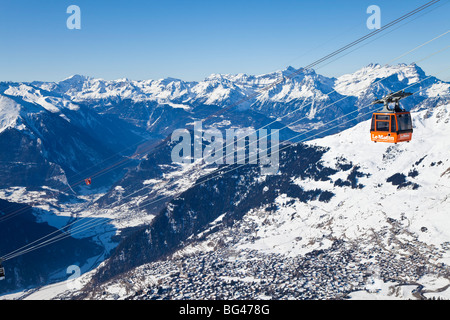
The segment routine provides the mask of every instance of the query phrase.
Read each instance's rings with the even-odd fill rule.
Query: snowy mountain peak
[[[11,99],[7,97],[0,95],[0,133],[9,128],[15,128],[19,129],[23,128],[20,119],[20,114],[21,106]]]
[[[336,91],[341,94],[344,95],[360,97],[367,94],[370,89],[381,84],[386,88],[385,93],[402,89],[417,82],[423,81],[427,76],[424,71],[424,70],[414,63],[408,65],[403,63],[395,65],[390,65],[370,64],[360,69],[353,73],[343,75],[337,78],[335,85]],[[426,86],[434,82],[443,83],[436,78],[432,77],[426,82],[421,83],[422,86]],[[441,93],[448,95],[450,91],[445,90]]]
[[[60,81],[60,82],[64,82],[77,83],[84,82],[93,79],[92,77],[87,76],[78,74],[74,74]]]
[[[291,66],[288,66],[288,67],[281,71],[280,73],[284,76],[289,77],[294,77],[292,78],[298,77],[302,78],[305,76],[315,76],[316,74],[315,70],[311,68],[299,68],[297,69]]]

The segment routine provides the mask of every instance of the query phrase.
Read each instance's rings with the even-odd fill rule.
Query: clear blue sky
[[[129,0],[125,1],[105,0],[0,0],[0,81],[30,81],[34,80],[59,81],[75,73],[107,79],[129,78],[137,80],[173,77],[188,80],[201,80],[213,73],[234,73],[261,74],[283,69],[290,65],[296,68],[306,65],[371,31],[366,28],[367,6],[374,4],[381,8],[381,24],[385,24],[429,1],[427,0],[398,0],[394,1],[378,0],[309,1],[295,0],[172,0]],[[318,69],[317,72],[329,76],[337,76],[354,71],[372,62],[384,64],[393,58],[450,29],[450,0],[441,0],[441,6],[434,10],[428,10],[417,18],[409,19],[400,27],[338,60]],[[409,63],[417,60],[450,44],[450,33],[438,40],[399,61]],[[420,64],[428,74],[434,74],[450,64],[450,49]],[[81,30],[69,30],[66,26],[67,15],[66,10],[73,3],[81,8]],[[450,81],[450,70],[436,77]]]

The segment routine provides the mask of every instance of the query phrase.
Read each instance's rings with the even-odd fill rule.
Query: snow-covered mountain
[[[4,187],[16,186],[37,187],[44,185],[61,189],[71,189],[69,185],[85,178],[89,171],[94,172],[103,166],[119,161],[127,154],[131,154],[135,150],[126,150],[129,146],[140,142],[144,137],[151,139],[151,135],[129,123],[122,120],[99,114],[86,105],[73,102],[60,96],[56,93],[46,91],[28,84],[3,83],[0,93],[0,143],[2,148],[0,165],[5,173],[10,171],[10,175],[0,175],[0,185]],[[111,178],[101,177],[99,181],[107,182],[111,183]]]
[[[114,114],[123,119],[147,128],[150,132],[168,135],[160,130],[173,120],[187,117],[198,118],[204,116],[205,109],[199,107],[208,106],[207,116],[216,111],[214,107],[222,108],[233,106],[230,111],[250,109],[271,119],[276,119],[298,132],[310,130],[316,127],[318,123],[324,123],[339,117],[338,124],[348,120],[348,112],[365,107],[375,99],[388,93],[406,88],[412,92],[427,88],[403,103],[408,110],[422,105],[429,106],[434,105],[439,101],[448,99],[450,92],[450,85],[426,74],[417,64],[384,65],[371,64],[353,73],[344,75],[337,78],[331,78],[318,74],[312,69],[305,70],[288,67],[284,70],[256,76],[243,74],[230,75],[224,74],[213,74],[201,81],[187,81],[171,78],[139,81],[126,79],[112,80],[97,79],[76,75],[57,83],[47,83],[37,82],[32,84],[66,97],[72,101],[89,103],[101,113]],[[230,119],[238,126],[241,115]],[[364,117],[352,123],[368,119]],[[182,125],[182,121],[178,120],[176,125]],[[232,116],[226,113],[221,116]],[[167,115],[161,118],[163,112]]]
[[[345,122],[347,113],[368,104],[377,98],[390,92],[405,89],[412,91],[423,90],[413,97],[404,101],[404,106],[408,109],[421,105],[435,105],[438,100],[448,99],[450,92],[450,84],[428,75],[416,64],[406,65],[382,66],[378,64],[371,64],[353,73],[344,75],[337,78],[331,78],[318,74],[312,69],[305,70],[289,67],[284,70],[256,76],[243,74],[232,75],[214,74],[199,82],[169,78],[157,80],[131,80],[127,79],[111,80],[96,79],[85,76],[75,75],[58,82],[2,83],[0,93],[22,99],[54,113],[64,114],[63,110],[72,110],[79,109],[81,105],[90,106],[97,114],[111,116],[122,120],[165,138],[175,124],[182,127],[194,119],[201,119],[215,113],[218,109],[229,108],[231,112],[251,110],[270,119],[277,119],[296,131],[300,131],[313,128],[332,119],[342,116],[341,122]],[[230,117],[235,126],[241,126],[242,113],[222,113],[220,117]],[[221,122],[222,118],[213,121]]]
[[[93,239],[111,257],[85,275],[75,291],[60,286],[61,297],[110,298],[327,298],[360,297],[366,294],[388,294],[391,287],[397,297],[429,296],[431,290],[447,297],[448,245],[445,213],[448,209],[448,153],[450,84],[429,76],[416,65],[383,66],[372,64],[352,74],[330,79],[311,70],[297,74],[293,68],[264,75],[213,75],[200,82],[186,82],[176,79],[137,81],[125,79],[110,81],[75,75],[60,82],[0,83],[0,143],[2,147],[2,170],[13,174],[1,176],[0,197],[9,201],[33,205],[33,216],[55,228],[65,225],[57,217],[103,220],[73,237],[77,239]],[[306,139],[308,143],[282,144],[279,174],[261,177],[259,168],[251,165],[239,166],[233,171],[197,163],[179,166],[170,161],[170,144],[165,139],[172,131],[231,106],[235,106],[205,123],[205,127],[234,128],[285,127],[281,141],[306,133],[294,142]],[[414,95],[401,101],[404,107],[413,110],[414,126],[413,141],[396,145],[372,144],[369,137],[368,111],[371,102],[385,94],[407,87]],[[104,189],[74,189],[69,198],[68,186],[91,172],[100,172],[116,163],[124,164],[100,184]],[[284,77],[284,81],[264,89]],[[222,169],[223,176],[213,178]],[[49,297],[58,296],[50,290]],[[325,124],[337,120],[332,126]]]
[[[450,145],[450,104],[413,112],[414,132],[412,142],[394,145],[370,142],[368,120],[340,133],[300,144],[286,146],[280,156],[280,174],[263,177],[253,166],[246,166],[188,189],[173,199],[149,225],[136,230],[127,236],[100,267],[80,278],[77,289],[53,292],[54,286],[40,294],[101,299],[303,299],[379,298],[390,299],[449,298],[450,270],[449,221],[450,159],[448,152]]]
[[[70,97],[72,101],[79,102],[89,100],[104,101],[118,99],[131,99],[135,101],[152,101],[174,103],[176,107],[185,108],[201,104],[216,105],[235,102],[239,99],[261,91],[260,95],[253,97],[251,103],[258,101],[259,105],[265,102],[280,102],[287,103],[297,99],[313,98],[317,100],[326,99],[329,92],[336,90],[339,94],[349,96],[361,96],[377,80],[394,76],[398,79],[395,83],[398,87],[405,83],[409,84],[424,79],[427,74],[416,64],[381,65],[377,64],[371,64],[353,73],[344,75],[337,78],[330,78],[317,74],[313,69],[296,69],[292,67],[288,67],[284,70],[261,75],[231,74],[213,74],[201,81],[185,81],[173,78],[168,78],[157,80],[133,80],[125,79],[111,80],[97,79],[79,75],[72,76],[59,82],[33,82],[32,85],[48,91],[53,92]],[[285,77],[285,82],[266,90],[263,89],[279,81]],[[385,85],[394,85],[394,80],[390,77],[391,83]],[[434,95],[431,89],[426,95]],[[392,86],[389,90],[396,90]],[[437,81],[436,77],[431,79]]]
[[[232,75],[214,74],[199,82],[191,82],[170,78],[155,80],[136,81],[127,79],[105,80],[76,75],[58,82],[0,83],[0,143],[12,152],[3,153],[2,165],[14,166],[14,178],[3,179],[3,186],[25,185],[20,180],[22,170],[31,170],[26,175],[35,176],[35,186],[42,184],[67,188],[68,180],[77,181],[104,168],[103,158],[117,158],[117,152],[127,156],[139,149],[140,140],[147,146],[167,138],[175,129],[184,128],[196,120],[209,119],[205,125],[223,130],[230,128],[256,128],[268,125],[273,128],[284,128],[281,133],[281,140],[297,138],[294,142],[338,132],[367,118],[367,108],[373,100],[387,93],[405,88],[417,94],[403,101],[403,105],[408,109],[429,107],[450,99],[450,84],[429,76],[415,64],[408,65],[382,66],[378,64],[372,64],[353,73],[336,78],[329,78],[318,74],[313,70],[299,70],[289,67],[284,70],[256,76],[242,74]],[[28,165],[20,158],[24,151],[16,148],[22,144],[30,149],[25,153],[31,158]],[[325,133],[320,129],[322,125],[334,121]],[[11,148],[8,141],[16,141]],[[80,172],[87,168],[93,168],[88,172]],[[219,112],[218,116],[209,117]],[[102,164],[96,168],[95,163]]]

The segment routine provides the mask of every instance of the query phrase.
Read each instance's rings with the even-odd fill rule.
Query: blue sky
[[[80,74],[107,79],[127,78],[136,80],[172,77],[188,80],[201,80],[213,73],[233,73],[262,74],[285,68],[290,65],[296,68],[307,65],[350,42],[370,32],[366,27],[367,7],[374,4],[381,8],[381,25],[387,23],[429,1],[427,0],[398,0],[394,1],[376,0],[311,1],[291,0],[228,0],[224,1],[210,0],[139,1],[89,0],[0,0],[0,81],[59,81],[73,74]],[[384,64],[394,58],[450,29],[450,0],[441,0],[441,3],[402,23],[392,31],[383,32],[377,39],[325,66],[317,68],[317,72],[329,76],[337,76],[354,71],[372,62]],[[442,69],[450,65],[450,48],[419,64],[427,74],[435,74],[439,78],[450,81],[450,71],[439,73]],[[450,33],[397,62],[411,63],[441,49],[450,44]],[[73,4],[81,8],[81,30],[70,30],[66,27],[67,7]]]

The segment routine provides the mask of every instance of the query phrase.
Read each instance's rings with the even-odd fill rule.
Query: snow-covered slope
[[[3,151],[0,156],[0,165],[5,172],[11,172],[10,176],[0,176],[0,186],[5,187],[23,186],[28,187],[39,187],[44,185],[64,189],[69,188],[68,184],[84,179],[84,175],[92,174],[83,171],[87,169],[93,170],[98,169],[97,164],[120,160],[123,150],[139,141],[144,137],[149,138],[148,134],[136,127],[120,119],[114,119],[97,113],[89,107],[76,103],[55,93],[25,83],[4,83],[0,91],[0,143]]]
[[[296,223],[284,224],[285,229],[274,225],[261,233],[261,240],[253,245],[269,243],[268,251],[297,254],[297,250],[292,250],[292,243],[297,233],[311,233],[316,229],[316,236],[322,235],[327,228],[317,228],[324,219],[319,216],[326,215],[330,227],[329,232],[338,239],[356,239],[369,235],[372,229],[377,231],[390,226],[389,222],[390,218],[399,222],[409,231],[417,235],[417,239],[439,248],[450,239],[450,176],[450,105],[443,105],[431,110],[425,110],[413,114],[414,124],[413,140],[409,143],[401,143],[396,145],[370,142],[369,131],[369,122],[363,122],[341,133],[309,142],[310,145],[328,147],[329,151],[325,153],[322,159],[324,165],[338,169],[343,158],[352,162],[360,171],[356,187],[347,182],[349,172],[340,170],[332,177],[343,185],[349,184],[341,189],[336,182],[331,187],[329,182],[294,179],[299,186],[332,190],[336,195],[327,203],[310,202],[304,209],[310,209]],[[438,262],[450,263],[450,252],[446,252]],[[312,238],[305,237],[302,241],[297,242],[296,248],[299,249]],[[290,200],[281,194],[278,200],[282,205]],[[270,229],[282,238],[270,237]],[[280,241],[287,241],[287,248],[281,245]],[[292,211],[296,205],[290,207]],[[317,214],[315,209],[322,213]]]
[[[11,99],[0,95],[0,103],[2,111],[0,115],[0,132],[1,132],[9,128],[16,128],[20,130],[24,128],[19,118],[20,116],[20,106]]]

